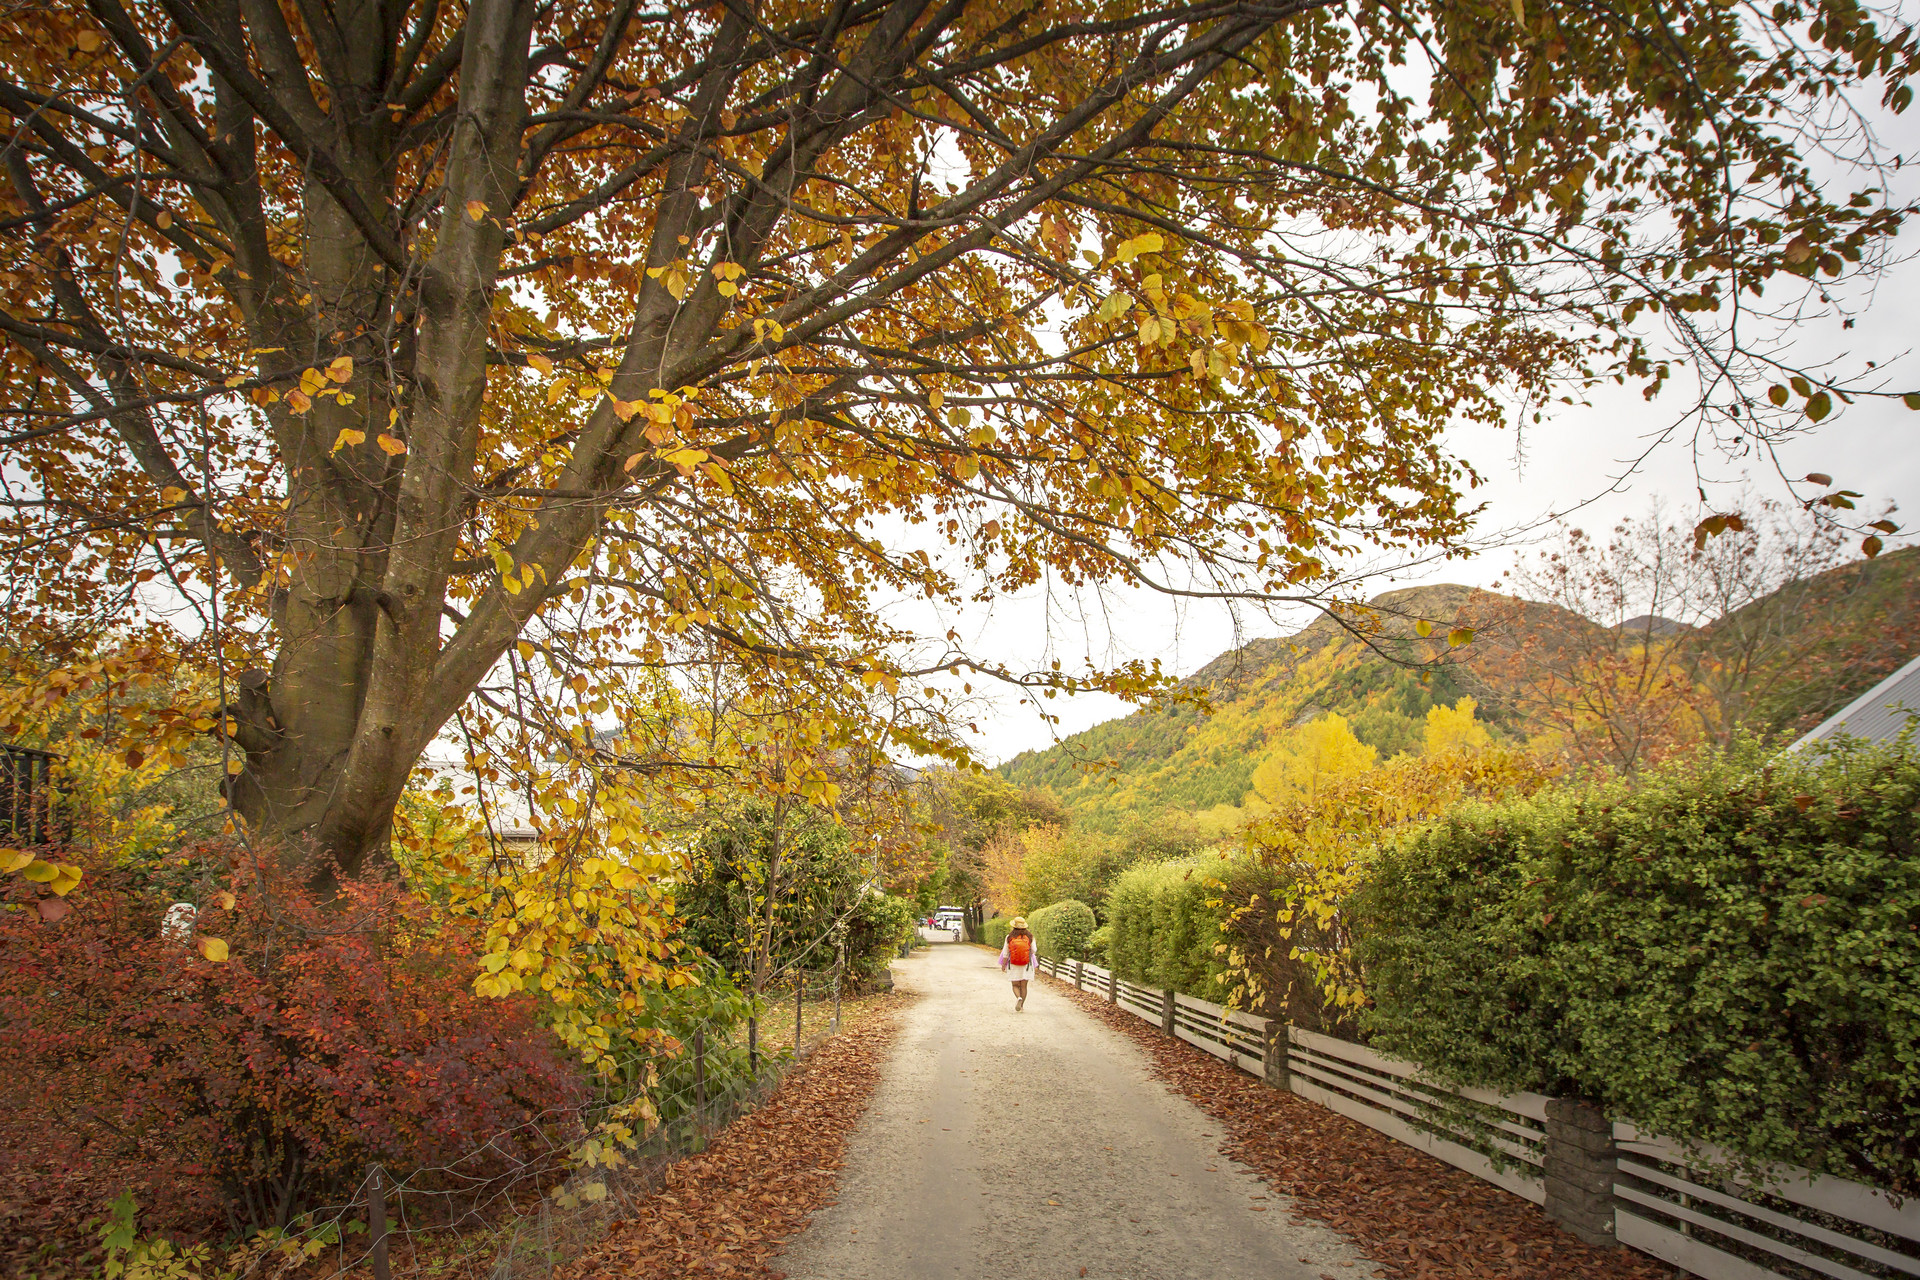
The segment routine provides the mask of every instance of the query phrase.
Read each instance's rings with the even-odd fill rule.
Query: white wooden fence
[[[1708,1146],[1679,1144],[1620,1123],[1613,1125],[1613,1238],[1708,1280],[1886,1280],[1920,1276],[1920,1201],[1902,1201],[1872,1187],[1784,1166],[1776,1167],[1761,1187],[1728,1175],[1724,1154]],[[1255,1015],[1121,979],[1102,966],[1042,957],[1040,971],[1110,999],[1145,1020],[1171,1030],[1176,1036],[1250,1074],[1284,1082],[1294,1092],[1549,1209],[1545,1171],[1549,1146],[1548,1097],[1439,1087],[1420,1080],[1418,1066],[1349,1042],[1286,1026],[1284,1072],[1268,1068],[1268,1023]]]
[[[1617,1239],[1711,1280],[1762,1280],[1779,1275],[1857,1280],[1920,1275],[1920,1201],[1900,1201],[1872,1187],[1787,1166],[1774,1166],[1771,1180],[1759,1188],[1744,1180],[1702,1172],[1702,1168],[1729,1164],[1719,1149],[1703,1146],[1689,1150],[1620,1121],[1613,1126],[1619,1175],[1615,1184]]]

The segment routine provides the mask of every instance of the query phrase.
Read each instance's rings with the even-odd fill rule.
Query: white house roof
[[[1920,718],[1920,655],[1905,665],[1806,734],[1787,749],[1797,750],[1817,742],[1841,735],[1873,741],[1893,740],[1913,719]]]

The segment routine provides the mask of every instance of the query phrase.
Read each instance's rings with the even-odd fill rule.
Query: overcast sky
[[[1635,467],[1632,461],[1680,411],[1688,389],[1682,384],[1652,404],[1625,388],[1580,407],[1566,407],[1516,440],[1512,431],[1462,430],[1450,437],[1451,446],[1479,469],[1488,484],[1476,494],[1488,507],[1479,525],[1484,539],[1569,511],[1571,523],[1596,532],[1663,499],[1677,517],[1697,511],[1696,458],[1686,439],[1660,448]],[[1311,620],[1312,613],[1244,616],[1239,624],[1220,606],[1173,601],[1143,592],[1116,593],[1093,603],[1064,600],[1037,590],[950,618],[972,649],[1017,666],[1036,666],[1057,656],[1068,670],[1090,657],[1096,662],[1157,657],[1174,675],[1186,675],[1244,639],[1289,633]],[[1829,473],[1838,485],[1865,493],[1862,509],[1898,502],[1900,523],[1920,522],[1920,416],[1891,401],[1852,405],[1780,451],[1787,474]],[[1858,296],[1855,328],[1843,332],[1837,320],[1819,322],[1794,335],[1795,355],[1808,361],[1833,359],[1837,371],[1858,371],[1869,358],[1879,361],[1893,390],[1920,389],[1920,356],[1908,353],[1920,331],[1920,263],[1907,262],[1885,277],[1871,297]],[[1048,702],[1062,724],[1050,727],[1013,695],[981,706],[971,743],[984,760],[996,763],[1132,710],[1125,702],[1102,694]],[[1723,510],[1744,480],[1761,496],[1786,497],[1786,490],[1767,459],[1730,459],[1711,453],[1698,459],[1700,475]],[[1368,592],[1443,581],[1488,586],[1515,562],[1511,546],[1478,557],[1394,574]]]

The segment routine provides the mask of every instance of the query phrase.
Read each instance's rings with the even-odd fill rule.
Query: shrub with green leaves
[[[1218,854],[1137,864],[1118,878],[1106,903],[1112,933],[1109,956],[1122,979],[1218,1000],[1222,987],[1216,979],[1224,971],[1214,947],[1223,942],[1217,884],[1231,862]]]
[[[1909,739],[1888,746],[1849,742],[1824,751],[1767,759],[1748,746],[1645,774],[1636,787],[1604,786],[1458,810],[1389,849],[1360,897],[1358,955],[1374,1006],[1367,1018],[1374,1043],[1458,1084],[1584,1097],[1652,1131],[1725,1146],[1750,1167],[1774,1160],[1882,1186],[1905,1196],[1920,1192],[1920,752]]]
[[[1011,917],[997,916],[984,922],[981,928],[981,942],[997,951],[1004,943],[1011,927]]]
[[[1103,967],[1110,967],[1110,948],[1112,937],[1112,924],[1103,924],[1093,932],[1087,941],[1085,952],[1086,959]]]
[[[903,942],[918,938],[913,900],[887,893],[869,892],[860,897],[846,917],[848,975],[856,984],[870,981],[887,968]]]
[[[1083,901],[1068,899],[1044,907],[1032,913],[1029,919],[1029,926],[1034,935],[1039,954],[1053,960],[1069,960],[1084,959],[1086,946],[1096,927],[1094,911]]]

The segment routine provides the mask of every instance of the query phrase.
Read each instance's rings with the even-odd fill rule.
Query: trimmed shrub
[[[1328,1005],[1309,968],[1289,955],[1297,929],[1306,938],[1317,938],[1317,925],[1300,919],[1286,875],[1242,856],[1217,853],[1137,865],[1121,876],[1108,900],[1109,922],[1103,944],[1108,963],[1122,978],[1289,1020],[1306,1029],[1355,1039],[1355,1028]],[[1282,924],[1282,915],[1294,916],[1296,923]],[[1242,962],[1238,968],[1228,962],[1237,955]]]
[[[1071,898],[1039,909],[1029,917],[1029,925],[1034,935],[1039,954],[1055,960],[1085,959],[1086,944],[1096,928],[1095,914],[1086,903]]]
[[[1105,924],[1096,929],[1087,942],[1085,952],[1086,959],[1103,967],[1110,967],[1110,946],[1112,938],[1112,924]]]
[[[1213,979],[1222,971],[1214,947],[1223,941],[1220,908],[1208,904],[1219,896],[1213,887],[1230,863],[1219,854],[1138,864],[1117,879],[1107,901],[1111,932],[1110,957],[1121,978],[1215,1000],[1220,994],[1220,984]]]
[[[1011,917],[996,916],[984,922],[981,927],[981,942],[997,951],[1004,944],[1011,925]]]
[[[1752,1167],[1775,1160],[1879,1185],[1904,1196],[1920,1190],[1920,754],[1910,739],[1892,745],[1844,744],[1827,751],[1767,760],[1746,748],[1645,774],[1636,789],[1615,785],[1459,810],[1388,850],[1358,902],[1358,954],[1375,1006],[1367,1017],[1374,1043],[1458,1084],[1584,1097],[1653,1131],[1725,1146]]]
[[[851,979],[860,985],[870,981],[886,968],[903,943],[917,937],[915,906],[911,899],[883,893],[867,893],[862,896],[847,919],[848,972]]]

